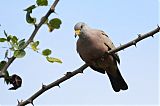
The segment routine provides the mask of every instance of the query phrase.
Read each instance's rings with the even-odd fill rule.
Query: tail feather
[[[121,90],[127,90],[128,89],[128,85],[127,84],[120,73],[119,69],[117,67],[117,73],[118,73],[117,77],[113,77],[112,75],[107,73],[109,78],[111,82],[112,88],[113,88],[115,92],[119,92]]]

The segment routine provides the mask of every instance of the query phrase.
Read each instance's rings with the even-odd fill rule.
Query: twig
[[[48,90],[56,86],[57,86],[61,85],[59,84],[69,79],[79,73],[83,73],[84,69],[85,69],[89,66],[86,64],[83,65],[79,68],[76,70],[72,72],[68,72],[65,74],[66,75],[57,80],[53,82],[48,85],[42,85],[42,88],[39,90],[29,98],[27,100],[20,102],[18,102],[18,106],[24,106],[30,103],[33,104],[33,100],[34,100],[43,93]],[[111,54],[119,51],[129,47],[133,45],[136,45],[136,43],[146,38],[152,36],[153,38],[153,35],[159,32],[160,32],[160,27],[158,26],[157,28],[143,35],[139,35],[138,38],[135,39],[129,42],[114,49],[107,52],[107,53]]]
[[[25,46],[23,46],[25,47],[21,49],[24,49],[32,42],[38,31],[48,18],[50,15],[51,14],[54,12],[55,12],[55,8],[59,1],[60,0],[55,0],[53,4],[52,4],[50,8],[44,17],[43,16],[41,20],[36,26],[35,24],[35,28],[31,35],[27,41]],[[3,69],[0,70],[0,78],[3,77],[4,77],[5,72],[11,64],[16,58],[17,57],[11,56],[13,57],[9,58],[7,62],[3,68]]]
[[[153,37],[154,35],[155,34],[159,32],[160,32],[160,28],[157,24],[157,28],[147,33],[142,35],[143,34],[139,34],[137,38],[123,45],[121,45],[118,47],[107,52],[107,53],[111,54],[117,52],[121,50],[125,50],[124,49],[129,47],[130,46],[135,45],[135,47],[137,43],[142,40],[148,37]]]
[[[20,102],[19,102],[18,106],[24,106],[30,103],[33,103],[34,98],[35,99],[43,93],[49,89],[50,89],[56,86],[59,86],[59,84],[65,81],[79,73],[83,73],[83,70],[89,66],[85,64],[78,69],[72,72],[68,72],[65,74],[66,75],[57,80],[48,85],[42,85],[42,88],[34,94],[28,99],[26,101]]]

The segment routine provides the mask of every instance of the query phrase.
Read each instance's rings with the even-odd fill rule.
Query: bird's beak
[[[80,30],[75,30],[75,38],[80,35]]]

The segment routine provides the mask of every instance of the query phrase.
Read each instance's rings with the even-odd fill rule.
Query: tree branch
[[[72,72],[68,72],[65,74],[66,75],[57,80],[53,82],[48,85],[42,85],[42,88],[39,90],[29,98],[27,100],[20,102],[18,102],[18,106],[24,106],[30,103],[33,104],[33,100],[34,100],[43,93],[48,90],[56,86],[59,86],[59,84],[65,81],[78,74],[79,73],[83,73],[84,69],[85,69],[89,66],[86,64],[83,65],[79,68],[75,70]],[[158,26],[157,28],[147,33],[142,35],[138,35],[138,38],[135,39],[127,43],[116,48],[105,53],[104,56],[106,53],[109,54],[107,53],[111,54],[119,51],[129,47],[133,45],[137,46],[136,45],[136,43],[137,43],[142,40],[146,38],[152,36],[153,38],[154,34],[155,34],[159,32],[160,32],[160,27]]]
[[[55,8],[59,1],[60,0],[55,0],[53,4],[52,4],[50,8],[44,17],[43,16],[41,20],[36,26],[35,24],[35,28],[31,35],[27,41],[26,44],[22,49],[25,49],[33,40],[37,33],[41,27],[43,25],[50,15],[51,14],[54,12],[55,12]],[[11,56],[13,57],[9,58],[7,62],[3,68],[3,69],[0,70],[0,78],[3,77],[4,77],[5,73],[5,72],[11,64],[16,58],[17,57]]]
[[[143,34],[139,34],[137,38],[125,44],[118,47],[107,52],[107,53],[111,54],[125,49],[126,48],[131,47],[129,46],[135,45],[135,47],[137,43],[142,40],[149,37],[153,37],[154,35],[155,34],[159,32],[160,32],[160,28],[157,24],[157,28],[147,33],[142,35]]]
[[[53,82],[48,85],[42,85],[42,88],[39,90],[29,98],[26,100],[22,102],[20,102],[19,101],[18,106],[24,106],[30,103],[34,104],[33,103],[34,98],[35,99],[43,93],[49,89],[50,89],[56,86],[59,86],[59,84],[69,79],[79,73],[83,73],[83,70],[89,66],[85,64],[78,69],[72,72],[68,72],[65,74],[66,75],[57,80]]]

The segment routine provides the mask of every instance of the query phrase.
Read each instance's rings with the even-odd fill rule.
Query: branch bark
[[[35,99],[46,91],[56,86],[59,86],[59,84],[65,81],[78,74],[79,73],[83,73],[83,72],[88,66],[89,65],[85,64],[83,65],[79,68],[71,72],[68,72],[65,74],[66,75],[57,80],[53,82],[48,85],[42,85],[42,88],[39,90],[26,100],[21,102],[18,102],[18,106],[24,106],[30,103],[33,104],[33,100],[35,100]],[[129,46],[135,45],[135,47],[137,43],[142,40],[149,37],[153,37],[154,35],[155,34],[159,32],[160,32],[160,27],[158,26],[157,28],[147,33],[142,35],[137,35],[139,36],[135,39],[129,42],[114,49],[106,52],[104,55],[107,53],[108,54],[116,53],[117,52],[125,49],[126,48],[131,47]]]
[[[107,53],[111,54],[117,52],[121,50],[125,50],[124,49],[129,47],[130,46],[135,45],[135,47],[137,43],[142,40],[149,37],[153,37],[154,35],[155,34],[159,32],[160,32],[160,28],[157,24],[157,28],[156,28],[153,30],[147,33],[142,35],[143,34],[139,34],[137,38],[125,44],[118,47],[107,52]]]
[[[25,46],[23,46],[25,47],[21,49],[25,49],[33,40],[37,33],[41,27],[43,25],[50,15],[51,14],[55,12],[55,8],[59,1],[60,0],[55,0],[53,4],[52,4],[50,8],[44,17],[42,17],[40,22],[36,25],[35,24],[35,28],[31,35],[27,41]],[[4,77],[5,72],[11,64],[16,58],[17,57],[11,56],[13,57],[9,58],[7,62],[3,68],[3,69],[0,70],[0,78],[3,77]]]
[[[43,93],[48,90],[56,86],[59,86],[59,84],[69,79],[79,73],[83,73],[83,70],[87,68],[88,66],[89,65],[85,64],[83,65],[79,68],[76,70],[72,72],[68,72],[65,74],[66,75],[57,80],[53,82],[48,85],[42,85],[41,89],[39,90],[29,98],[27,100],[20,102],[18,102],[18,106],[24,106],[30,103],[33,104],[33,100],[35,99]]]

